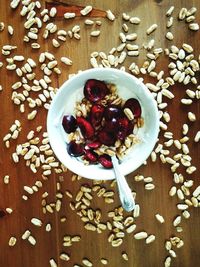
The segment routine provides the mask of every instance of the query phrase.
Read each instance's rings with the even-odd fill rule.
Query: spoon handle
[[[132,194],[130,187],[129,187],[127,182],[124,176],[125,175],[122,175],[119,169],[119,165],[116,156],[113,156],[112,159],[113,166],[117,182],[118,185],[119,195],[122,205],[125,210],[129,212],[133,210],[135,207],[135,201]]]

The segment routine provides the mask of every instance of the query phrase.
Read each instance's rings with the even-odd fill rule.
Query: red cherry
[[[108,93],[108,89],[106,83],[102,81],[94,79],[90,79],[86,81],[84,88],[84,94],[85,98],[89,100],[91,102],[96,102],[103,99]]]
[[[122,116],[123,115],[123,111],[122,111],[121,107],[120,107],[116,105],[110,105],[106,107],[105,110],[104,115],[106,120],[111,120],[113,118],[117,118]]]
[[[116,137],[114,132],[107,131],[105,128],[101,130],[98,134],[98,139],[102,145],[103,144],[109,146],[113,146],[116,140]]]
[[[67,146],[67,150],[69,154],[70,155],[76,157],[80,156],[84,154],[84,149],[83,144],[79,144],[74,141],[72,141],[68,143]]]
[[[70,133],[75,131],[77,127],[77,123],[75,118],[73,117],[75,116],[70,115],[66,115],[63,117],[62,124],[62,125],[66,133]]]
[[[91,124],[95,127],[99,126],[101,123],[103,116],[104,111],[104,107],[102,105],[98,104],[94,104],[91,109],[90,114],[90,118]]]
[[[103,167],[108,168],[112,168],[113,166],[111,159],[111,157],[109,155],[105,154],[101,155],[99,157],[99,162]]]
[[[91,150],[86,150],[85,153],[84,158],[89,161],[89,162],[94,163],[98,161],[98,154],[95,152]]]
[[[132,112],[135,118],[141,117],[141,111],[142,113],[141,106],[138,100],[134,98],[129,98],[131,99],[128,99],[125,103],[123,108],[126,109],[124,108],[129,108]]]
[[[127,117],[121,117],[123,118],[119,118],[118,121],[119,123],[117,136],[119,139],[123,141],[127,136],[133,132],[133,129],[134,125],[129,121]]]
[[[77,124],[79,127],[84,138],[87,139],[91,139],[94,135],[95,132],[93,127],[89,121],[82,117],[77,117]]]
[[[95,142],[88,143],[87,146],[88,147],[92,149],[96,149],[100,147],[101,145],[102,144],[98,141],[93,141]]]
[[[108,130],[108,131],[115,132],[115,134],[118,130],[119,124],[118,119],[117,119],[113,117],[112,119],[105,121],[105,123],[104,128]]]

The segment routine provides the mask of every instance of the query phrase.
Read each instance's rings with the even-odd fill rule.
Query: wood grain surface
[[[126,23],[130,29],[127,34],[135,32],[139,35],[137,39],[131,43],[139,45],[140,56],[136,57],[127,57],[123,65],[129,73],[128,68],[133,61],[141,68],[148,52],[142,46],[151,39],[155,39],[154,48],[169,48],[174,44],[180,49],[183,43],[190,44],[194,50],[194,58],[198,60],[200,49],[199,45],[200,35],[199,31],[192,31],[188,29],[188,23],[177,19],[181,7],[189,9],[196,6],[195,22],[200,23],[200,4],[199,0],[187,1],[169,1],[138,0],[88,1],[68,0],[56,1],[59,5],[59,14],[63,14],[62,8],[75,6],[79,12],[81,6],[90,5],[102,15],[109,9],[117,16],[113,23],[103,16],[97,17],[89,15],[85,17],[78,16],[74,19],[65,20],[60,16],[51,19],[42,26],[38,33],[40,48],[36,49],[31,48],[32,41],[27,43],[22,40],[29,30],[23,28],[26,17],[20,16],[23,0],[15,10],[10,8],[10,1],[0,0],[0,22],[4,22],[5,28],[0,34],[0,48],[7,44],[18,46],[10,55],[0,55],[0,60],[4,65],[0,69],[0,84],[3,89],[0,93],[0,198],[0,267],[43,267],[50,266],[50,260],[54,259],[58,266],[87,266],[81,261],[85,258],[89,259],[95,267],[103,266],[100,259],[107,258],[109,267],[127,266],[136,267],[157,267],[164,266],[164,262],[169,253],[165,248],[165,242],[173,237],[179,237],[185,243],[181,248],[171,247],[176,253],[176,258],[172,257],[171,266],[182,267],[200,266],[200,213],[198,208],[192,206],[188,208],[190,219],[185,219],[177,208],[177,203],[184,203],[185,199],[191,200],[192,193],[199,184],[199,155],[200,144],[194,142],[194,137],[199,129],[200,107],[198,99],[193,99],[193,103],[188,106],[181,104],[181,98],[187,98],[186,88],[196,92],[199,81],[199,69],[194,74],[197,80],[197,84],[190,83],[186,85],[177,82],[168,88],[176,96],[172,101],[163,96],[163,101],[169,104],[164,110],[169,112],[171,119],[167,131],[172,131],[174,140],[182,138],[182,123],[188,123],[189,128],[187,144],[189,148],[189,154],[192,158],[192,165],[198,169],[192,174],[185,173],[186,168],[181,165],[177,168],[176,173],[184,175],[184,181],[193,179],[194,185],[189,189],[190,195],[184,195],[184,200],[169,196],[169,191],[172,186],[180,189],[183,184],[174,182],[170,164],[161,163],[158,152],[156,162],[152,162],[150,157],[145,165],[126,177],[132,190],[136,192],[136,201],[140,206],[140,217],[133,219],[137,229],[132,233],[127,233],[124,224],[121,231],[125,233],[120,246],[114,248],[108,241],[109,236],[117,231],[113,223],[114,218],[109,216],[109,212],[114,211],[116,216],[120,210],[122,223],[129,216],[133,216],[121,210],[116,186],[110,181],[99,184],[99,188],[114,192],[114,202],[110,204],[105,202],[105,197],[101,196],[97,186],[94,192],[95,182],[84,178],[72,180],[77,177],[70,172],[55,173],[54,167],[50,176],[45,177],[40,166],[36,173],[32,172],[21,155],[18,163],[13,162],[12,155],[16,150],[16,145],[27,143],[27,135],[31,129],[35,131],[35,136],[40,138],[39,148],[42,144],[42,136],[46,129],[46,122],[47,110],[43,106],[33,108],[29,108],[27,97],[24,102],[25,112],[21,113],[18,105],[13,103],[11,97],[13,92],[23,93],[23,87],[13,91],[12,85],[23,78],[17,76],[15,71],[7,70],[7,59],[17,55],[24,55],[25,61],[16,63],[18,69],[22,67],[28,58],[32,58],[38,65],[33,70],[36,80],[43,78],[44,74],[40,69],[41,64],[38,59],[41,53],[47,51],[52,53],[58,61],[58,66],[62,72],[59,76],[55,72],[50,76],[51,82],[48,87],[57,88],[67,79],[69,74],[90,68],[90,54],[94,51],[102,51],[108,54],[112,47],[120,45],[119,33],[123,32],[121,24]],[[66,42],[59,41],[61,45],[58,49],[52,46],[52,38],[57,39],[57,33],[50,33],[47,39],[41,37],[48,22],[53,22],[57,25],[58,29],[71,30],[74,25],[80,25],[80,40],[67,37]],[[85,223],[80,216],[81,205],[85,213],[82,217],[87,217],[87,210],[91,208],[93,217],[101,213],[100,222],[105,224],[110,221],[111,229],[91,231],[85,229]],[[8,132],[15,120],[19,120],[21,124],[19,136],[16,140],[10,139],[10,147],[6,148],[3,138]],[[82,185],[92,189],[92,199],[90,205],[77,204],[76,197]],[[155,72],[164,71],[164,79],[169,76],[168,64],[173,60],[163,53],[157,58]],[[144,189],[144,181],[136,182],[134,178],[137,174],[153,177],[155,189],[150,191]],[[133,235],[141,230],[156,236],[154,243],[146,244],[144,240],[136,240]],[[141,18],[141,22],[138,26],[122,20],[122,12]],[[175,6],[172,16],[174,20],[173,26],[166,30],[166,12],[171,5]],[[42,181],[42,187],[31,195],[24,191],[24,186],[33,187],[36,181]],[[77,235],[81,237],[79,242],[72,242],[70,246],[63,246],[64,235],[72,237]],[[28,229],[36,240],[36,246],[31,245],[28,240],[22,240],[22,234]],[[86,18],[102,21],[102,25],[85,26],[84,22]],[[35,8],[36,16],[41,18],[40,13],[43,9],[53,4],[50,0],[48,4],[41,0],[41,9]],[[178,232],[172,223],[176,215],[181,215],[182,220]],[[157,79],[140,73],[137,77],[143,77],[145,82],[157,83]],[[149,37],[146,33],[147,28],[155,22],[159,26]],[[72,66],[66,66],[59,60],[63,56],[69,57],[73,62]],[[190,122],[186,116],[190,110],[196,114],[196,122]],[[167,148],[170,152],[169,157],[182,152],[173,146]],[[29,121],[26,116],[34,109],[38,110],[34,120]],[[38,218],[43,221],[41,227],[36,226],[31,223],[31,218]],[[100,37],[91,37],[90,32],[95,29],[101,29]],[[18,238],[15,246],[9,247],[8,242],[11,236]],[[171,42],[165,38],[166,31],[172,31],[174,38]],[[154,216],[158,213],[164,217],[165,222],[161,225]],[[164,131],[160,130],[159,143],[163,144],[167,139],[163,137]],[[60,253],[66,253],[71,258],[67,261],[60,259]],[[28,96],[35,100],[40,92],[35,92],[30,91]],[[45,208],[41,205],[51,204],[52,212],[44,212]],[[61,209],[56,212],[55,203],[61,198]],[[7,30],[8,24],[14,28],[14,34],[10,36]],[[4,175],[10,175],[9,185],[4,183]],[[48,233],[45,228],[47,223],[51,223],[52,230]],[[129,261],[123,260],[122,253],[127,253]],[[98,225],[98,219],[91,220],[92,225]],[[40,124],[43,128],[39,133],[35,130]],[[10,214],[6,212],[7,207],[14,211]],[[28,196],[28,200],[23,200],[22,195]],[[72,209],[75,204],[77,209]],[[34,84],[28,80],[28,84]],[[72,198],[68,196],[70,191]],[[48,193],[45,199],[45,192]]]

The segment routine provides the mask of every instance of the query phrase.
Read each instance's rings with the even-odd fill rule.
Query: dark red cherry
[[[88,147],[92,149],[96,149],[100,147],[101,145],[102,144],[98,141],[93,141],[95,142],[88,143],[87,146]]]
[[[123,118],[119,118],[118,121],[119,125],[118,126],[117,138],[121,140],[124,140],[127,136],[133,132],[133,127],[134,127],[133,123],[130,122],[127,117],[121,117]]]
[[[109,146],[115,145],[114,144],[116,140],[116,137],[114,132],[109,131],[108,132],[105,128],[101,130],[98,134],[98,140],[101,142],[99,143]]]
[[[89,161],[89,162],[94,163],[98,161],[98,154],[95,152],[91,150],[85,150],[85,153],[84,158]]]
[[[125,130],[121,129],[123,130],[119,130],[117,134],[117,138],[122,141],[124,141],[124,140],[127,136],[127,131],[124,129]]]
[[[99,162],[103,167],[108,168],[112,168],[113,166],[111,159],[111,157],[109,155],[105,154],[101,155],[99,157]]]
[[[95,127],[96,127],[100,125],[103,117],[104,111],[104,107],[102,105],[98,104],[94,104],[91,109],[90,114],[90,118],[91,124]]]
[[[119,127],[119,129],[123,129],[122,128],[128,129],[130,121],[129,121],[127,117],[123,116],[123,117],[118,119]]]
[[[80,156],[84,154],[84,149],[83,144],[79,144],[74,141],[72,141],[68,143],[67,146],[67,150],[69,154],[70,155],[76,157]]]
[[[141,111],[142,113],[141,106],[138,100],[134,98],[129,98],[131,99],[128,99],[125,103],[123,107],[125,110],[125,108],[129,108],[132,112],[133,113],[135,118],[137,118],[141,116]]]
[[[89,139],[90,139],[94,136],[94,132],[95,132],[93,127],[89,121],[82,117],[77,117],[77,124],[79,127],[84,138]]]
[[[85,98],[91,102],[96,102],[103,99],[108,93],[109,92],[107,86],[105,82],[98,80],[94,79],[90,79],[86,81],[84,88],[84,94]]]
[[[75,118],[73,117],[75,116],[70,115],[66,115],[63,117],[62,124],[62,125],[66,133],[70,133],[75,131],[77,127],[77,123]]]
[[[117,119],[113,117],[112,119],[108,120],[105,121],[105,123],[104,128],[108,130],[109,131],[113,132],[117,132],[118,130],[118,128],[119,124],[118,119]]]
[[[123,115],[123,111],[122,110],[119,106],[115,105],[110,105],[106,107],[105,110],[104,115],[106,120],[109,120],[113,118],[117,118],[122,116]]]

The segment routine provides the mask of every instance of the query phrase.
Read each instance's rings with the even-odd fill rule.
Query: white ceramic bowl
[[[47,129],[51,146],[57,157],[67,168],[73,172],[86,178],[95,179],[107,180],[115,178],[113,169],[105,169],[99,164],[86,166],[81,161],[74,157],[72,157],[67,153],[66,144],[67,138],[62,126],[62,118],[64,114],[72,114],[75,106],[75,101],[83,99],[83,89],[85,82],[89,79],[97,79],[116,84],[118,93],[123,99],[127,99],[133,97],[138,99],[142,108],[142,116],[144,119],[144,126],[138,130],[138,136],[142,141],[138,144],[133,146],[130,152],[124,158],[120,164],[119,168],[124,175],[126,175],[132,172],[142,165],[152,151],[157,140],[159,129],[159,117],[156,102],[152,95],[143,83],[135,77],[125,72],[116,69],[108,68],[96,68],[84,71],[67,80],[61,87],[52,102],[48,113],[47,122]]]

